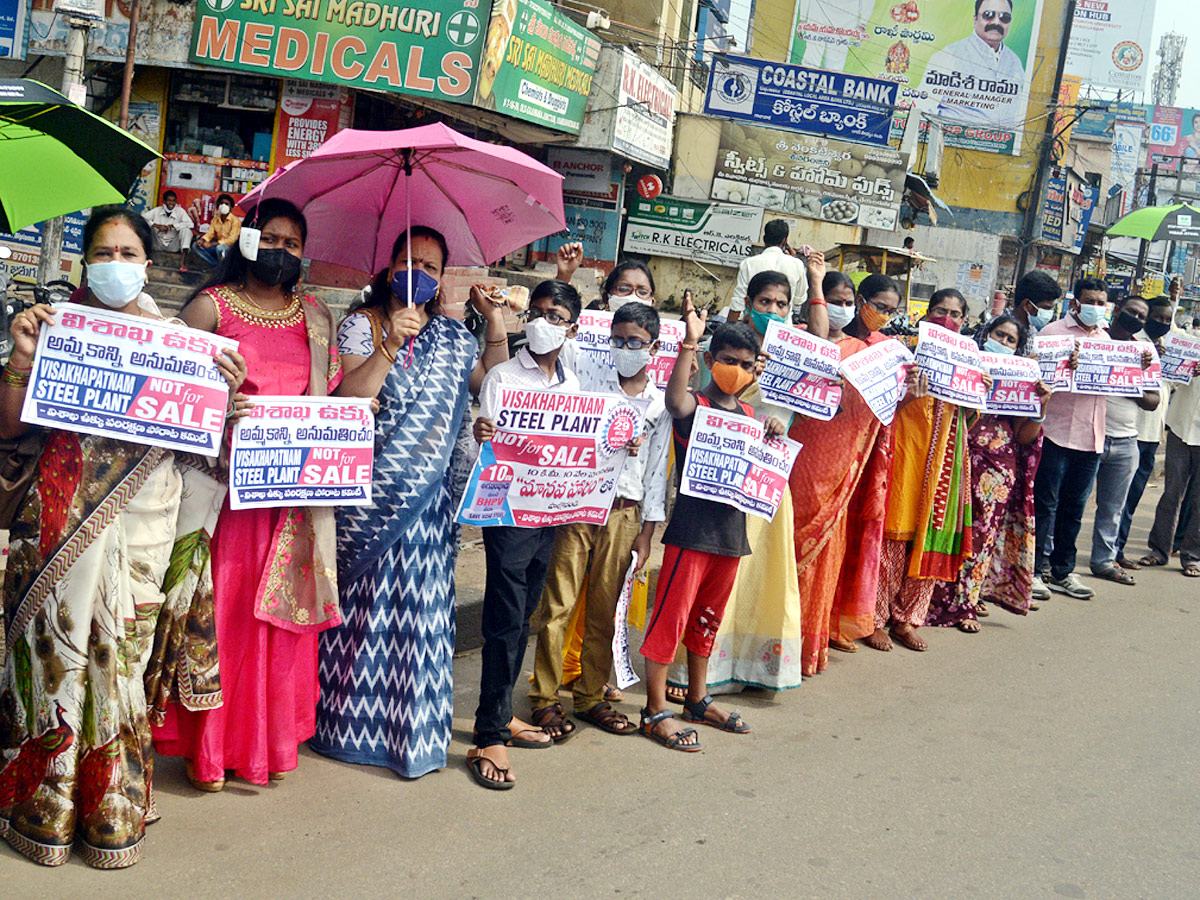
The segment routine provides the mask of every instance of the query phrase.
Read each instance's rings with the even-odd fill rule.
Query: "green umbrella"
[[[1148,207],[1136,210],[1122,217],[1107,230],[1106,235],[1110,237],[1125,236],[1139,238],[1149,241],[1166,240],[1195,243],[1200,243],[1200,210],[1188,204]]]
[[[123,202],[143,167],[160,154],[142,142],[111,123],[70,102],[65,96],[35,81],[20,79],[0,79],[0,232],[12,233],[28,225],[92,206]]]

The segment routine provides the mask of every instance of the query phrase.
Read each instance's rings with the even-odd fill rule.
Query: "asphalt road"
[[[1083,603],[1058,596],[1026,619],[994,612],[978,635],[928,628],[929,652],[835,654],[830,670],[784,695],[746,694],[735,701],[755,731],[746,737],[705,730],[703,754],[673,754],[640,737],[611,737],[584,725],[571,742],[548,751],[512,751],[517,787],[508,793],[484,792],[470,781],[463,762],[477,690],[478,651],[457,659],[456,733],[448,769],[409,783],[383,770],[334,763],[303,750],[300,769],[267,789],[233,781],[221,795],[199,795],[186,784],[180,760],[161,759],[156,777],[163,820],[150,829],[143,861],[131,870],[99,874],[78,861],[47,871],[0,847],[0,897],[415,898],[866,898],[1191,898],[1200,895],[1200,819],[1198,815],[1200,586],[1174,569],[1141,572],[1133,589],[1093,581],[1098,599]],[[1141,551],[1157,491],[1145,498],[1130,548]],[[635,686],[622,708],[634,716],[641,698]]]

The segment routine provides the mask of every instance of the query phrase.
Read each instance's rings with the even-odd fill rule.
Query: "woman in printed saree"
[[[894,457],[887,507],[874,630],[865,642],[876,650],[891,650],[893,640],[910,649],[923,652],[929,646],[916,630],[924,624],[936,582],[956,582],[965,557],[970,555],[972,544],[972,513],[966,413],[960,407],[926,395],[927,380],[922,373],[906,395],[894,423]],[[966,319],[967,301],[956,289],[942,289],[933,294],[924,320],[957,332]]]
[[[416,226],[396,239],[390,266],[377,274],[365,304],[343,321],[337,339],[346,374],[338,393],[379,399],[372,506],[340,508],[338,557],[344,625],[320,636],[320,700],[312,749],[342,761],[388,767],[404,777],[415,778],[446,765],[453,711],[452,661],[455,639],[455,566],[458,532],[453,516],[474,455],[468,408],[473,372],[483,373],[476,340],[461,323],[442,314],[440,284],[448,251],[444,238],[432,229]],[[501,311],[474,288],[471,301],[489,320],[489,352],[492,365],[508,356]]]
[[[197,653],[206,665],[205,693],[179,691],[165,707],[162,724],[154,727],[155,746],[162,754],[186,757],[189,781],[200,791],[222,789],[227,769],[256,785],[278,779],[298,765],[298,745],[314,734],[317,697],[317,633],[340,623],[335,568],[335,528],[332,508],[304,507],[232,510],[226,498],[211,538],[212,622],[210,629],[189,631],[189,655]],[[341,380],[332,313],[319,300],[296,292],[307,229],[303,215],[291,202],[266,199],[255,210],[260,236],[256,259],[247,261],[237,244],[227,253],[210,286],[201,289],[183,310],[182,317],[192,326],[238,340],[249,366],[245,394],[327,396]]]
[[[857,639],[872,635],[891,459],[891,427],[883,427],[857,390],[846,383],[838,413],[828,422],[796,415],[788,436],[803,444],[790,478],[795,552],[801,603],[802,647],[800,661],[803,676],[811,676],[828,668],[828,647],[854,653]],[[879,332],[899,306],[900,292],[892,278],[874,274],[863,280],[857,298],[851,280],[841,272],[829,272],[822,283],[829,317],[829,339],[837,344],[843,359],[888,338]]]
[[[0,437],[43,441],[35,473],[11,526],[0,644],[0,832],[15,849],[41,864],[60,865],[67,861],[73,842],[85,863],[101,868],[129,867],[140,858],[146,825],[157,818],[152,787],[153,757],[143,677],[160,606],[181,496],[181,477],[169,450],[57,429],[34,430],[19,420],[41,324],[54,323],[52,308],[39,305],[13,318],[13,354],[0,379]],[[77,295],[85,305],[151,318],[161,318],[152,299],[143,292],[152,237],[142,217],[120,206],[95,209],[83,231],[88,289]],[[216,360],[233,391],[239,385],[246,366],[237,353]]]
[[[979,632],[978,616],[987,614],[988,600],[1022,616],[1027,613],[1031,600],[1035,543],[1033,486],[1041,448],[1040,418],[984,414],[970,429],[969,447],[973,506],[973,558],[963,565],[958,582],[939,582],[935,588],[927,619],[927,625],[954,626],[967,633]],[[978,333],[979,346],[990,352],[1013,354],[1026,344],[1026,327],[1010,314],[994,318]],[[1051,391],[1039,381],[1037,389],[1043,412]]]

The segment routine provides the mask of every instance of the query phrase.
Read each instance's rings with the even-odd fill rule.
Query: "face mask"
[[[931,316],[926,319],[931,323],[939,326],[956,333],[961,329],[961,321],[955,320],[947,316],[933,317]]]
[[[612,348],[611,352],[616,369],[621,376],[628,378],[638,374],[644,368],[648,365],[651,355],[649,348],[644,348],[637,350],[622,348]]]
[[[738,365],[715,362],[711,368],[712,379],[720,390],[727,394],[735,396],[739,394],[755,380],[752,373],[747,371]]]
[[[1145,324],[1143,329],[1147,335],[1152,341],[1156,341],[1166,335],[1171,330],[1171,324],[1160,322],[1153,320],[1148,320]]]
[[[1054,312],[1053,308],[1047,309],[1036,308],[1035,314],[1027,314],[1029,321],[1035,332],[1039,331],[1051,322],[1053,318]]]
[[[105,305],[111,308],[122,308],[139,296],[145,284],[147,276],[145,263],[114,261],[112,262],[89,264],[87,268],[87,285],[92,294]]]
[[[761,312],[750,307],[748,311],[749,319],[759,333],[765,335],[769,322],[786,323],[785,317],[772,313]]]
[[[282,248],[263,249],[259,248],[256,260],[248,263],[248,270],[263,283],[273,286],[295,281],[299,277],[301,269],[301,259]]]
[[[872,332],[876,332],[883,328],[890,320],[891,316],[878,310],[871,304],[864,301],[859,313],[864,325]]]
[[[526,322],[524,332],[527,338],[530,351],[534,354],[541,355],[554,351],[562,346],[566,338],[567,328],[550,324],[544,317],[539,317]]]
[[[1081,323],[1086,327],[1094,327],[1100,324],[1104,320],[1105,310],[1103,306],[1091,304],[1080,304],[1078,310],[1077,317]]]
[[[217,212],[222,216],[226,216],[230,214],[231,208],[228,204],[223,203],[217,207]]]
[[[635,294],[631,294],[626,296],[621,296],[614,294],[607,294],[606,297],[609,310],[615,312],[625,305],[632,302],[641,303],[647,306],[653,305],[650,300],[643,300]]]
[[[1006,355],[1014,355],[1016,350],[989,337],[984,341],[983,349],[989,352]]]
[[[426,272],[422,270],[413,270],[412,275],[412,294],[411,301],[413,306],[420,306],[434,299],[437,295],[439,287],[439,282]],[[401,270],[394,273],[390,285],[392,293],[403,306],[408,306],[408,270]]]
[[[1117,315],[1114,324],[1121,329],[1131,335],[1135,334],[1142,330],[1147,323],[1143,323],[1130,313],[1123,311]]]
[[[839,331],[848,326],[855,316],[855,308],[851,306],[827,305],[827,314],[830,327]]]

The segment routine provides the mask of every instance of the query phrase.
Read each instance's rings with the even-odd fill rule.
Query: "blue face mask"
[[[437,295],[439,287],[439,282],[423,270],[413,270],[411,274],[412,290],[412,304],[417,307],[434,299]],[[405,270],[399,270],[393,275],[390,285],[392,293],[403,307],[408,305],[408,290],[409,272]]]
[[[1053,318],[1054,312],[1054,308],[1046,309],[1038,308],[1035,314],[1028,316],[1030,324],[1035,331],[1039,331],[1051,322]]]
[[[768,325],[771,321],[782,323],[786,322],[785,318],[773,313],[767,313],[756,310],[751,307],[748,310],[749,319],[759,333],[765,335]]]
[[[1015,349],[1000,343],[989,337],[985,341],[983,347],[984,350],[998,354],[1011,355],[1015,354]]]
[[[1080,304],[1077,316],[1082,325],[1089,327],[1095,327],[1104,321],[1106,310],[1104,306],[1092,304]]]

